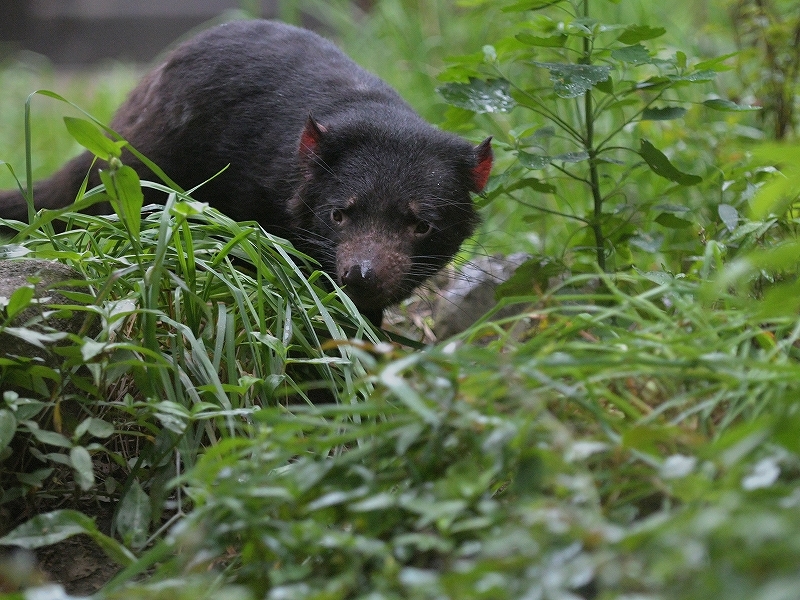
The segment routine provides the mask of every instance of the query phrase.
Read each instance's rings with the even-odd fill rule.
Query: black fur
[[[489,140],[476,148],[459,137],[435,129],[421,119],[387,84],[357,66],[330,42],[311,32],[276,22],[258,20],[233,22],[206,31],[176,48],[163,63],[145,76],[118,111],[110,126],[187,190],[203,182],[230,163],[228,170],[192,194],[237,220],[256,220],[268,231],[285,237],[319,261],[323,268],[344,285],[358,307],[377,321],[384,307],[408,296],[415,286],[450,260],[478,221],[469,194],[483,189],[492,162]],[[74,159],[52,177],[34,186],[36,208],[60,208],[72,203],[92,160],[86,153]],[[19,193],[5,192],[0,197],[0,217],[25,220],[27,213]],[[122,159],[146,179],[154,175],[127,152]],[[148,189],[146,201],[164,201]],[[100,183],[95,171],[90,178],[91,185]]]

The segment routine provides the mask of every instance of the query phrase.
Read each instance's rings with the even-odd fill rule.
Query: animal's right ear
[[[303,163],[308,163],[318,156],[320,143],[327,129],[316,121],[311,114],[309,115],[300,137],[298,152],[300,158]]]
[[[475,148],[475,157],[476,163],[472,170],[472,190],[477,193],[482,192],[488,180],[493,162],[493,154],[491,146],[491,135]]]

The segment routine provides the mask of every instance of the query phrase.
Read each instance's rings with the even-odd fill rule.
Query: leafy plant
[[[441,96],[462,111],[450,113],[450,125],[456,125],[478,113],[493,115],[514,111],[518,116],[510,129],[500,120],[492,124],[501,145],[509,150],[515,159],[495,177],[487,195],[488,202],[509,194],[531,213],[523,219],[531,224],[549,213],[579,224],[567,234],[578,257],[574,268],[592,270],[591,262],[604,271],[615,271],[636,264],[632,254],[637,248],[652,253],[662,250],[663,236],[650,231],[650,221],[667,230],[684,231],[693,224],[686,218],[689,207],[666,200],[685,187],[701,183],[705,169],[697,174],[682,166],[679,154],[671,159],[647,137],[662,123],[683,118],[691,104],[688,87],[707,86],[725,66],[727,56],[692,62],[684,52],[651,47],[666,29],[645,24],[623,25],[602,22],[592,17],[590,0],[580,1],[505,2],[502,9],[519,17],[514,31],[476,54],[460,57],[442,74]],[[708,98],[701,103],[704,109],[727,112],[753,110],[721,98]],[[640,173],[645,168],[660,178],[660,184],[650,184],[651,194],[642,193]],[[593,259],[586,264],[587,251]]]
[[[159,523],[173,489],[166,482],[182,469],[192,466],[206,445],[243,432],[242,426],[262,407],[321,398],[331,402],[355,400],[354,380],[363,370],[358,355],[346,342],[349,338],[378,340],[347,297],[286,242],[268,235],[256,223],[236,223],[181,192],[156,183],[144,182],[120,160],[124,140],[110,141],[91,121],[66,118],[67,131],[109,165],[100,172],[105,186],[81,194],[73,207],[34,214],[30,224],[4,222],[19,232],[11,244],[3,247],[5,255],[55,259],[72,266],[86,277],[85,291],[66,293],[75,303],[57,308],[86,314],[87,320],[99,323],[97,335],[72,335],[56,349],[40,334],[38,344],[50,347],[55,359],[45,366],[10,354],[0,361],[0,387],[5,391],[0,411],[0,454],[4,459],[0,503],[9,503],[41,487],[64,466],[76,492],[106,495],[120,499],[114,524],[126,542],[138,548],[146,543],[151,525]],[[32,298],[31,288],[23,287],[7,301],[1,332]],[[154,186],[170,195],[164,207],[142,208],[141,185]],[[110,200],[117,217],[96,217],[76,212],[100,200]],[[94,471],[97,460],[108,464],[106,476],[99,481]],[[64,223],[65,231],[56,234],[53,222]],[[22,325],[17,335],[32,336]]]
[[[744,94],[751,93],[763,107],[763,120],[771,124],[771,137],[776,140],[782,140],[792,135],[796,130],[796,99],[800,74],[800,10],[796,3],[783,0],[737,0],[729,3],[736,44],[741,54],[738,64],[738,72],[745,86]]]

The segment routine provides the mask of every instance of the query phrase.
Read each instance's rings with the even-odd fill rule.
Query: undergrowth
[[[40,344],[46,359],[0,358],[0,510],[6,525],[0,545],[35,549],[86,533],[120,569],[95,598],[407,598],[792,599],[798,590],[800,473],[797,255],[795,204],[800,187],[800,150],[791,146],[752,146],[753,111],[695,92],[725,70],[727,59],[691,58],[664,41],[656,24],[602,23],[583,10],[617,3],[472,1],[471,23],[496,12],[520,18],[507,37],[455,60],[442,81],[456,108],[429,107],[466,133],[478,124],[497,135],[500,167],[482,204],[513,222],[506,234],[541,228],[544,244],[533,235],[518,243],[537,254],[497,291],[498,306],[468,330],[424,349],[390,343],[359,316],[347,297],[290,246],[251,223],[237,223],[173,190],[166,205],[100,218],[75,212],[101,198],[102,189],[90,191],[69,210],[40,213],[2,248],[6,258],[56,259],[80,274],[60,291],[73,301],[47,310],[86,314],[86,327],[66,338],[33,322],[11,321],[37,299],[33,284],[3,301],[2,333]],[[590,142],[581,154],[545,153],[545,146],[572,145],[596,125],[620,137],[619,156],[601,157]],[[367,22],[363,30],[384,32],[414,12],[411,0],[388,0],[380,5],[385,22]],[[526,109],[476,114],[463,107],[488,88]],[[11,559],[0,563],[0,584],[66,597],[62,591],[36,587]],[[91,123],[67,121],[71,131],[113,160],[118,150]],[[558,95],[554,73],[568,78],[590,73],[577,96]],[[106,531],[91,518],[93,501],[115,505],[112,527]],[[402,44],[409,65],[425,58],[415,31]],[[427,30],[459,37],[459,28],[431,15]],[[105,189],[115,199],[137,197],[138,181],[121,194],[112,176]],[[710,105],[722,116],[705,126],[694,113]],[[701,182],[673,165],[693,160]],[[490,248],[496,213],[480,237]],[[18,506],[43,514],[22,520]],[[513,78],[510,93],[497,76]]]

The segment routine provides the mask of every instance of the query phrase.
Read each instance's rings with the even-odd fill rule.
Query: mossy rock
[[[16,356],[42,360],[49,366],[57,366],[61,360],[52,350],[53,344],[58,345],[69,333],[93,336],[97,334],[99,325],[95,319],[94,326],[84,331],[87,313],[83,311],[59,308],[65,305],[75,306],[80,303],[64,294],[71,292],[86,293],[88,288],[80,283],[86,279],[73,268],[58,262],[38,259],[0,260],[0,296],[9,299],[19,289],[25,287],[32,288],[33,296],[27,307],[15,314],[5,330],[0,333],[0,356],[9,357]]]

